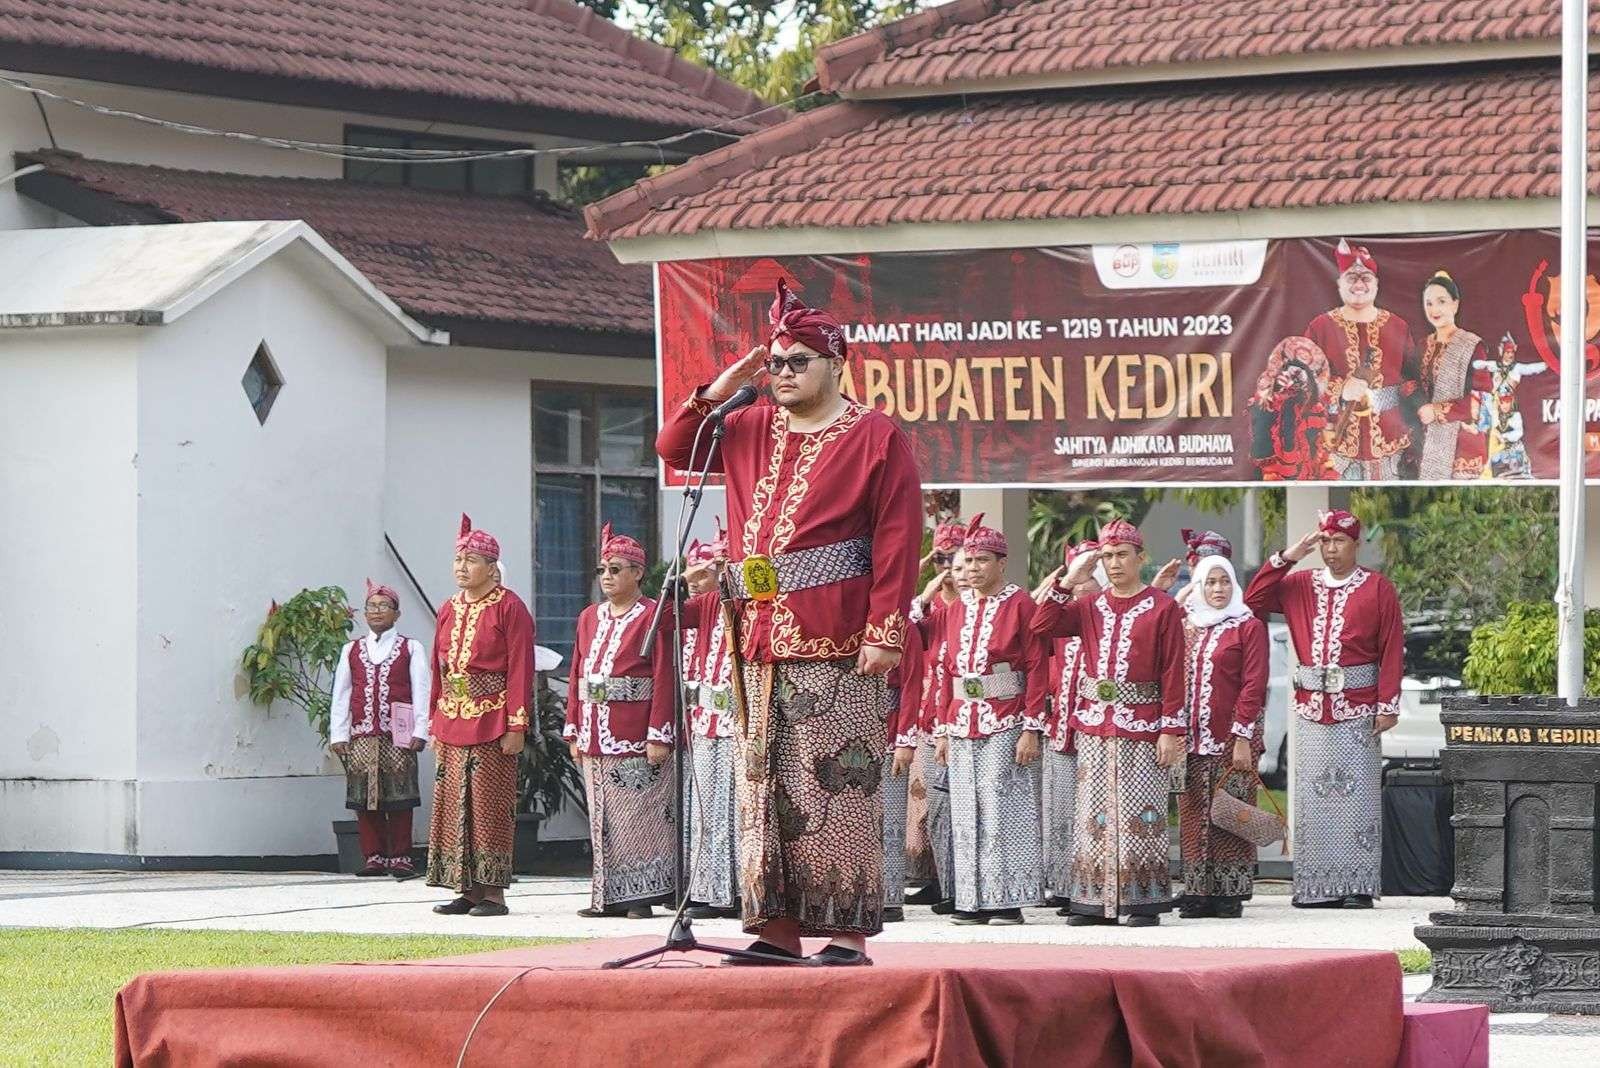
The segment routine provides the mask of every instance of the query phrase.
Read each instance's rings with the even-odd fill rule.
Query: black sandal
[[[456,898],[449,902],[433,906],[432,911],[437,914],[446,915],[464,915],[470,913],[477,903],[463,896]]]
[[[780,965],[788,961],[799,961],[805,959],[799,954],[763,940],[758,939],[745,948],[745,953],[753,953],[776,959],[770,960],[755,959],[739,956],[726,956],[722,958],[722,963],[735,966],[771,966]]]
[[[805,959],[815,964],[834,966],[871,966],[873,962],[864,952],[849,949],[835,945],[829,945],[817,953],[811,955]]]

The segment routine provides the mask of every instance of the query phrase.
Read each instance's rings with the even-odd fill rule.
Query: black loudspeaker
[[[1438,759],[1392,761],[1384,767],[1382,792],[1382,890],[1385,895],[1416,896],[1448,896],[1454,877],[1454,836],[1450,821],[1453,805],[1453,787],[1444,780]]]

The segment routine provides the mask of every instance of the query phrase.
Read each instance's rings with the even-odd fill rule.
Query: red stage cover
[[[1332,479],[1338,384],[1348,371],[1345,334],[1324,314],[1340,306],[1332,238],[691,261],[658,264],[661,403],[668,408],[766,336],[766,315],[778,277],[787,277],[806,301],[827,307],[846,324],[852,354],[845,384],[853,396],[897,418],[910,434],[927,485],[1049,485],[1118,482],[1225,484]],[[1558,234],[1545,230],[1348,239],[1369,249],[1379,268],[1377,300],[1395,373],[1363,375],[1394,409],[1390,431],[1410,435],[1396,482],[1553,480],[1558,473]],[[1456,365],[1443,379],[1470,382],[1459,409],[1459,430],[1430,446],[1416,409],[1431,400],[1421,366]],[[1590,276],[1586,358],[1592,374],[1600,365],[1600,283]],[[1426,282],[1442,269],[1456,286],[1453,308],[1424,307]],[[1591,445],[1590,475],[1600,475],[1600,434]],[[1588,424],[1600,430],[1592,392]]]
[[[1186,1066],[1348,1065],[1392,1068],[1400,1051],[1402,1027],[1401,973],[1393,952],[972,945],[874,944],[875,967],[852,969],[772,969],[707,966],[715,956],[676,957],[654,970],[599,971],[598,963],[653,944],[651,938],[629,938],[416,963],[160,973],[135,978],[116,997],[118,1065],[452,1065],[483,1005],[518,971],[534,965],[494,1006],[470,1044],[468,1065],[860,1065],[882,1068],[919,1065]]]

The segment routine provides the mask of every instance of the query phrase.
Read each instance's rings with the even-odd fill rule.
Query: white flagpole
[[[1559,632],[1558,693],[1573,705],[1584,695],[1584,573],[1585,359],[1587,140],[1587,0],[1563,0],[1561,191],[1561,315],[1560,338],[1561,366],[1559,574],[1556,595]]]

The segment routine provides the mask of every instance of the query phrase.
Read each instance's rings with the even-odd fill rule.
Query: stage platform
[[[478,1012],[503,985],[526,969],[489,1012],[472,1041],[465,1064],[778,1066],[785,1065],[953,1066],[1262,1065],[1394,1068],[1402,1043],[1401,971],[1393,952],[970,944],[874,943],[870,968],[733,968],[705,954],[671,955],[655,968],[602,972],[600,963],[658,943],[636,936],[415,962],[155,973],[136,977],[116,1000],[117,1063],[124,1065],[454,1065]]]

